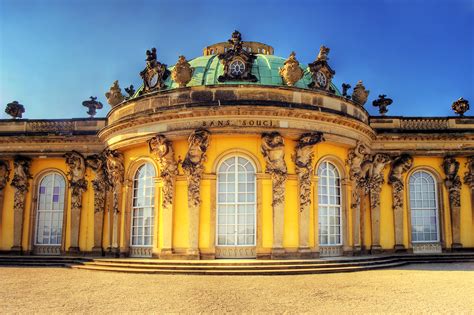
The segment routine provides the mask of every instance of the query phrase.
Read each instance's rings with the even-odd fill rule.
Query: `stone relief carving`
[[[200,196],[200,184],[204,168],[203,164],[206,160],[206,153],[210,140],[210,132],[204,129],[197,129],[188,138],[189,145],[187,154],[182,164],[182,167],[187,179],[188,185],[188,202],[191,206],[198,207],[201,201]]]
[[[311,202],[311,175],[313,172],[313,159],[314,157],[313,146],[318,143],[324,140],[323,138],[323,134],[319,132],[314,133],[305,133],[300,137],[296,146],[296,153],[294,157],[299,184],[300,189],[299,193],[300,207],[300,212],[307,208],[307,207]]]
[[[266,163],[266,173],[271,174],[273,187],[273,206],[284,203],[285,188],[285,184],[287,177],[287,167],[284,158],[284,141],[282,136],[277,132],[271,132],[262,134],[261,152],[265,159]]]
[[[14,175],[10,185],[15,188],[14,197],[14,212],[22,212],[24,208],[24,198],[29,186],[28,181],[32,176],[30,173],[31,159],[27,157],[21,156],[16,156],[14,159]]]
[[[116,80],[110,88],[109,91],[105,93],[105,95],[107,99],[108,104],[112,106],[113,107],[124,101],[124,96],[122,95],[118,80]]]
[[[403,193],[404,189],[403,174],[407,172],[413,165],[413,159],[410,155],[406,154],[402,154],[394,159],[392,165],[391,170],[389,176],[388,183],[393,186],[393,209],[403,209]]]
[[[443,168],[446,176],[445,182],[445,186],[448,188],[450,204],[455,207],[460,207],[460,195],[461,183],[460,178],[457,174],[460,166],[458,161],[454,157],[448,156],[444,158],[443,164]]]
[[[73,151],[64,155],[66,162],[68,166],[69,185],[71,189],[71,207],[77,209],[81,209],[82,205],[82,193],[87,190],[87,182],[85,179],[85,173],[86,169],[84,157],[79,152]]]
[[[171,73],[172,79],[174,82],[178,83],[179,87],[185,87],[191,80],[194,70],[184,56],[179,56],[178,61],[173,69]]]
[[[9,180],[10,173],[10,169],[9,162],[4,160],[0,160],[0,191],[2,191],[6,186]]]
[[[113,205],[114,213],[119,213],[119,200],[120,190],[122,185],[124,181],[124,171],[125,173],[124,164],[124,158],[122,153],[116,150],[106,150],[104,153],[106,160],[106,164],[107,170],[108,180],[112,187],[113,191]]]
[[[178,165],[175,159],[172,144],[164,135],[157,135],[148,141],[150,152],[155,156],[158,161],[160,169],[160,176],[163,182],[163,195],[162,204],[163,208],[171,207],[173,203],[174,193],[174,188],[175,178],[178,173]]]
[[[144,83],[144,87],[141,93],[146,93],[155,90],[160,90],[166,88],[164,82],[170,74],[170,72],[165,64],[161,63],[157,60],[156,47],[146,51],[146,68],[139,73],[142,78]]]
[[[292,52],[288,58],[284,63],[284,67],[280,68],[279,73],[286,85],[291,86],[292,86],[300,80],[303,76],[303,71],[300,66],[295,56],[296,56],[295,52]]]
[[[465,174],[464,179],[465,184],[470,185],[468,186],[472,189],[474,189],[474,154],[473,156],[469,156],[466,165],[468,170]]]
[[[363,85],[362,81],[359,80],[353,90],[352,99],[354,102],[361,106],[364,106],[367,101],[370,91],[366,90],[364,85]]]
[[[95,179],[91,181],[94,191],[94,213],[103,212],[105,209],[106,195],[106,191],[109,189],[110,185],[107,172],[106,163],[106,157],[102,154],[94,154],[86,158],[86,162],[87,166],[93,170],[95,174]]]

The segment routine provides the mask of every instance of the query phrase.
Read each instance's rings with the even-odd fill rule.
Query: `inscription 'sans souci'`
[[[275,121],[269,120],[259,120],[247,119],[233,120],[229,119],[227,119],[222,120],[217,120],[203,121],[201,126],[205,128],[216,127],[236,126],[245,127],[274,127],[277,125]]]

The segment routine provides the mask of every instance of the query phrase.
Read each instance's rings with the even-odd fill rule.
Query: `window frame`
[[[257,218],[258,206],[257,197],[257,168],[252,158],[241,154],[232,154],[222,157],[216,167],[216,195],[215,204],[216,208],[215,233],[215,247],[250,247],[257,246],[257,232],[258,227]],[[227,160],[234,159],[235,166],[236,166],[234,175],[236,175],[234,185],[235,189],[234,193],[235,197],[235,201],[233,204],[236,208],[234,213],[235,217],[234,225],[236,230],[234,240],[234,244],[227,244],[223,245],[219,244],[219,205],[222,204],[219,200],[219,192],[220,194],[219,186],[220,182],[219,177],[220,173],[220,169],[224,162],[229,161]],[[238,201],[238,192],[239,194],[238,185],[238,158],[243,158],[253,167],[253,179],[254,189],[253,191],[254,199],[253,203],[244,202],[240,203]],[[246,205],[253,204],[254,213],[253,214],[254,236],[252,244],[247,244],[239,245],[238,242],[238,212],[237,208],[239,204],[243,204]],[[247,180],[244,184],[250,184]],[[231,205],[226,202],[224,205]],[[247,190],[246,193],[250,193]],[[244,235],[249,236],[246,233]]]
[[[318,177],[317,190],[316,188],[317,197],[317,201],[318,211],[317,215],[318,219],[317,231],[318,239],[319,246],[323,247],[340,246],[344,245],[345,230],[344,232],[344,218],[343,207],[344,203],[343,196],[343,189],[341,172],[335,163],[327,159],[324,159],[317,164],[316,173]],[[320,186],[323,178],[319,176],[319,169],[325,164],[329,164],[333,166],[335,170],[337,177],[334,178],[339,180],[339,185],[334,187],[339,188],[339,195],[335,196],[337,201],[337,197],[339,197],[339,204],[332,204],[328,203],[323,205],[321,204],[320,195]],[[321,212],[321,207],[326,207],[328,212],[330,207],[336,207],[339,211],[339,242],[333,243],[335,244],[330,244],[329,241],[331,235],[330,230],[330,216],[328,213],[325,215],[328,220],[327,222],[328,232],[327,234],[328,238],[328,244],[322,244],[321,241],[320,226],[321,222],[320,218]],[[329,181],[326,184],[328,201],[329,201]],[[338,234],[334,234],[335,238]],[[328,176],[325,177],[329,180]],[[337,217],[336,215],[333,216]]]
[[[130,221],[130,225],[129,246],[132,248],[153,248],[154,246],[155,221],[156,217],[155,209],[156,207],[156,187],[154,179],[157,175],[155,167],[153,163],[149,161],[146,161],[138,166],[135,171],[133,176],[133,180],[131,190],[131,202]],[[153,171],[153,175],[151,176],[152,186],[145,186],[142,188],[146,191],[147,188],[151,188],[152,195],[148,196],[150,199],[150,205],[141,207],[137,207],[134,205],[134,201],[136,198],[135,191],[139,192],[136,188],[137,178],[139,175],[140,170],[148,165]],[[150,227],[151,233],[150,235],[145,235],[144,232],[145,227],[143,224],[145,218],[143,215],[141,219],[142,227],[141,225],[142,231],[141,235],[138,235],[143,241],[144,244],[145,237],[150,236],[150,245],[137,244],[133,244],[134,232],[134,226],[135,210],[142,209],[145,211],[148,207],[151,212],[151,223]]]
[[[442,214],[440,205],[439,192],[439,185],[436,175],[432,172],[423,168],[419,169],[416,169],[411,172],[407,178],[407,192],[408,208],[410,211],[409,216],[410,224],[409,228],[410,242],[413,244],[423,244],[438,243],[442,243]],[[420,241],[418,240],[414,241],[412,229],[413,225],[413,211],[434,210],[432,209],[417,209],[412,207],[411,193],[411,180],[413,176],[418,173],[424,173],[431,177],[433,181],[434,187],[434,195],[436,219],[436,223],[435,223],[437,239],[435,240]]]

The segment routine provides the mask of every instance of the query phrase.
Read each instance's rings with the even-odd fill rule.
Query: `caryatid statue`
[[[350,168],[349,176],[352,184],[351,207],[353,210],[353,237],[354,251],[360,251],[361,247],[361,224],[361,214],[360,207],[362,191],[362,186],[366,186],[366,176],[368,168],[371,164],[371,156],[366,146],[362,142],[358,141],[355,148],[349,150],[348,158],[346,162]]]
[[[283,229],[284,215],[285,193],[285,185],[287,177],[287,166],[284,158],[285,152],[283,137],[277,132],[271,132],[262,134],[261,152],[266,162],[266,167],[265,172],[270,174],[272,179],[272,185],[273,195],[272,199],[273,213],[273,254],[280,254],[283,250]]]
[[[14,203],[13,207],[14,211],[14,235],[13,242],[12,251],[21,251],[21,244],[23,224],[23,214],[25,206],[25,202],[26,194],[29,188],[29,184],[28,182],[32,177],[30,173],[31,159],[27,157],[21,156],[16,156],[14,159],[14,173],[13,178],[10,184],[14,189]]]
[[[306,133],[300,136],[295,149],[296,150],[294,158],[298,179],[299,193],[298,192],[299,200],[299,252],[309,252],[309,232],[310,218],[311,196],[311,176],[313,173],[314,145],[324,140],[323,138],[323,134],[319,132],[312,133]]]
[[[85,175],[86,169],[84,157],[77,151],[67,152],[64,156],[68,167],[69,186],[71,190],[71,215],[70,246],[69,251],[79,252],[79,242],[80,220],[82,204],[82,193],[87,190],[87,182],[85,179]]]
[[[120,209],[119,203],[121,191],[124,180],[124,158],[122,153],[116,150],[105,150],[104,154],[106,158],[106,164],[109,183],[112,185],[113,195],[113,214],[112,237],[112,250],[117,256],[119,249],[119,231],[118,220]]]
[[[2,226],[3,209],[3,205],[5,190],[4,190],[10,178],[10,169],[9,162],[5,160],[0,160],[0,226]]]
[[[163,182],[163,195],[162,204],[164,208],[172,206],[173,202],[174,192],[174,184],[176,175],[178,175],[178,165],[175,159],[172,144],[164,135],[157,135],[149,140],[149,147],[150,151],[156,158],[159,164],[160,170],[160,176]]]
[[[103,153],[105,154],[107,171],[108,179],[109,183],[112,185],[114,197],[113,207],[115,214],[119,212],[118,200],[118,196],[120,192],[121,187],[124,181],[124,158],[122,153],[116,150],[107,150]]]
[[[111,186],[108,178],[106,164],[106,159],[103,153],[101,154],[96,154],[86,157],[86,165],[92,169],[95,174],[95,179],[91,181],[94,192],[94,246],[92,251],[101,254],[102,250],[103,221],[106,203],[106,194]]]
[[[393,200],[392,205],[394,212],[395,240],[395,244],[394,249],[400,251],[404,250],[403,239],[404,230],[403,221],[404,197],[404,187],[403,174],[407,172],[413,165],[413,159],[410,155],[406,154],[402,154],[393,160],[391,169],[388,180],[388,183],[392,185],[392,198]]]
[[[188,199],[189,221],[189,243],[188,254],[193,256],[198,255],[199,210],[201,201],[200,194],[200,185],[204,169],[204,163],[206,160],[206,154],[210,141],[210,132],[204,129],[197,129],[188,137],[188,151],[182,165],[183,170],[186,176],[188,187]]]
[[[468,157],[468,159],[466,163],[467,168],[467,172],[465,172],[464,181],[470,188],[471,192],[471,196],[472,214],[474,219],[474,155]]]
[[[371,249],[372,253],[379,253],[383,250],[380,244],[380,218],[381,214],[380,205],[380,196],[382,188],[384,181],[384,170],[385,166],[391,162],[391,158],[387,155],[378,153],[374,155],[370,169],[369,176],[370,203],[371,209],[371,222],[372,242]]]
[[[462,184],[461,183],[460,176],[458,176],[458,172],[460,164],[454,157],[450,156],[446,156],[443,161],[442,165],[446,176],[445,181],[445,185],[448,191],[451,214],[452,243],[452,248],[457,248],[462,247],[460,239],[460,226],[461,188]]]

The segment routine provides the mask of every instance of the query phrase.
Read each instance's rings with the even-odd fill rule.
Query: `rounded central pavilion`
[[[381,116],[370,116],[364,107],[369,95],[361,80],[352,86],[343,83],[340,91],[333,83],[334,71],[328,63],[329,48],[322,45],[315,61],[302,65],[292,52],[288,58],[273,56],[273,47],[262,43],[242,41],[241,34],[235,31],[229,41],[205,47],[203,56],[188,61],[181,55],[174,67],[161,63],[154,48],[146,52],[146,66],[140,73],[144,84],[136,90],[131,85],[124,96],[117,80],[106,94],[111,109],[106,118],[52,122],[30,121],[0,122],[0,140],[16,131],[18,144],[4,148],[0,169],[12,161],[15,169],[12,183],[5,188],[3,231],[2,249],[39,254],[83,254],[182,259],[247,258],[307,258],[389,252],[427,253],[474,248],[473,202],[474,176],[474,119],[470,117],[439,117],[431,118],[383,116],[391,100],[382,95],[372,103],[380,108]],[[43,137],[56,133],[59,140],[49,138],[48,150],[41,146]],[[83,103],[93,109],[95,99]]]

